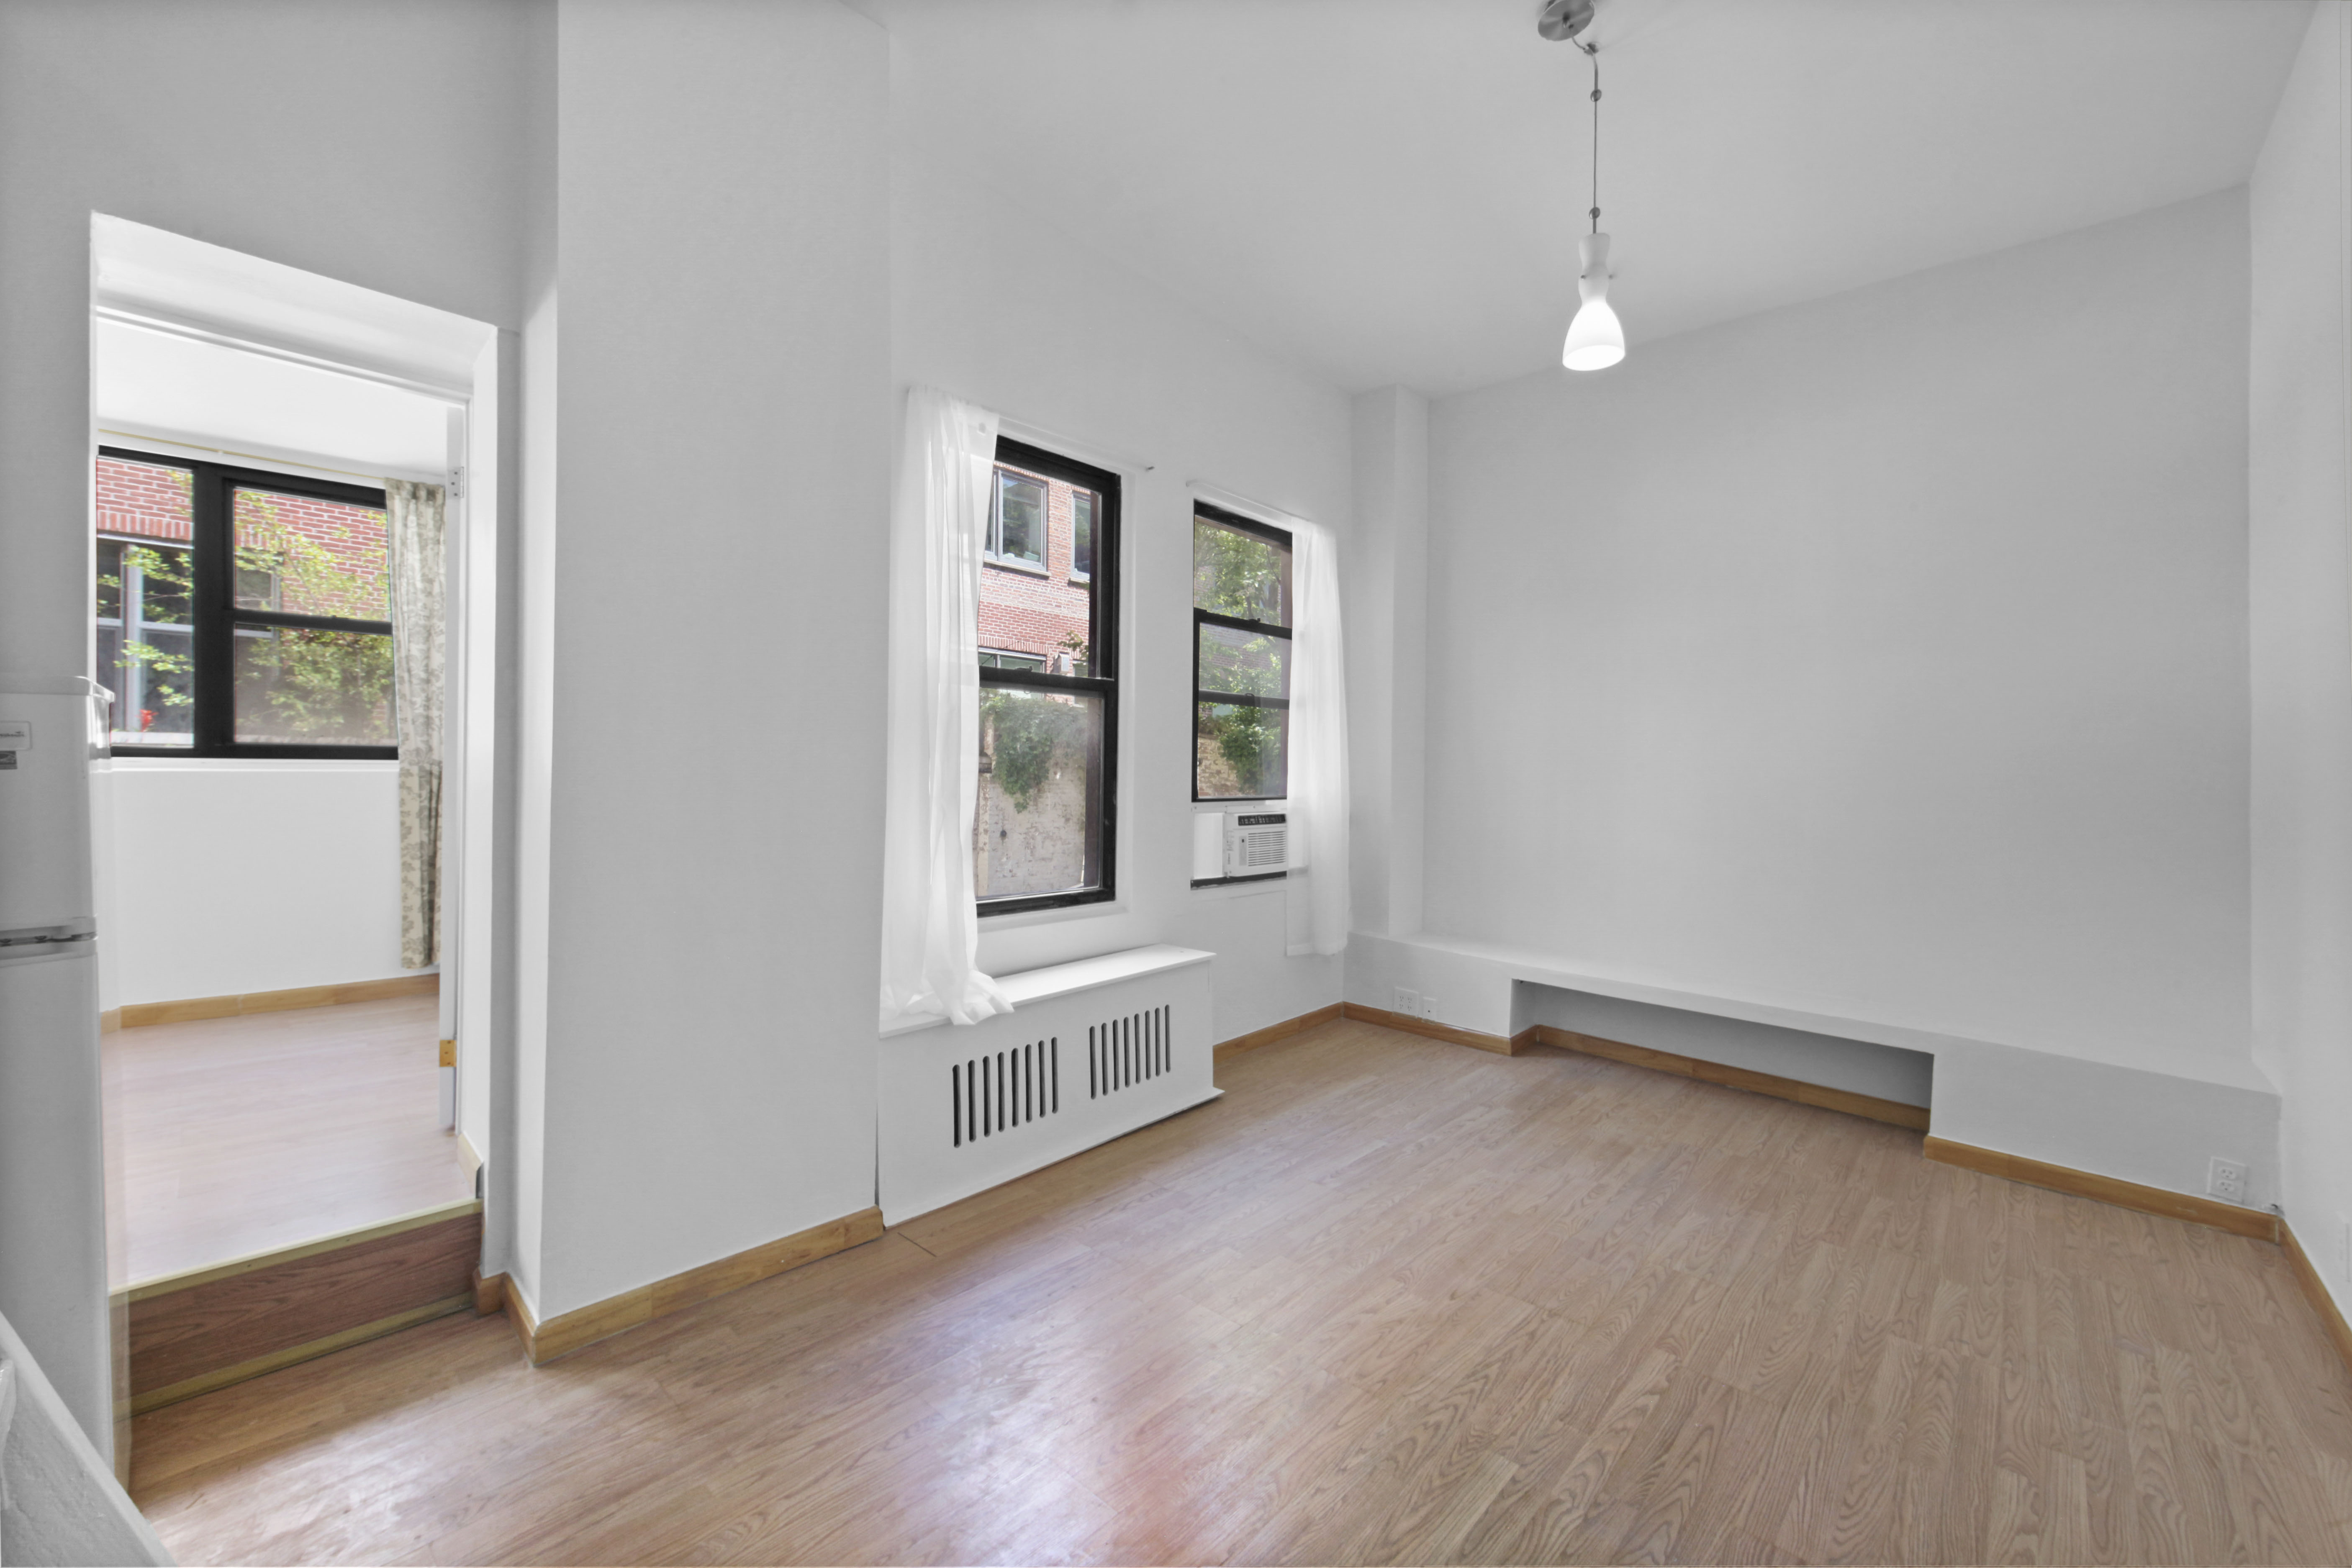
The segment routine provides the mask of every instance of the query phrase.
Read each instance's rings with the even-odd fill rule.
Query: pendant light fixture
[[[1538,19],[1538,32],[1548,39],[1570,41],[1587,55],[1592,65],[1592,140],[1591,233],[1579,238],[1580,269],[1578,283],[1580,305],[1570,326],[1563,347],[1562,363],[1570,371],[1591,372],[1614,365],[1625,358],[1624,329],[1608,300],[1610,237],[1599,228],[1598,171],[1601,89],[1598,68],[1598,47],[1578,37],[1592,21],[1594,0],[1549,0]]]

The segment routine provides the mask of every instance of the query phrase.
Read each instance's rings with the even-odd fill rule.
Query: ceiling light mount
[[[1545,0],[1537,24],[1539,36],[1549,41],[1571,41],[1591,26],[1594,16],[1594,0]]]

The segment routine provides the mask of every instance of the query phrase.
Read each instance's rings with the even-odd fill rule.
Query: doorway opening
[[[110,1274],[118,1310],[118,1411],[133,1414],[465,1304],[477,1256],[488,1127],[487,994],[466,1006],[467,952],[487,952],[487,786],[495,560],[493,509],[467,496],[472,453],[495,451],[496,331],[486,324],[142,226],[101,216],[94,218],[91,675],[112,697],[110,756],[96,765],[93,806],[107,1129]]]

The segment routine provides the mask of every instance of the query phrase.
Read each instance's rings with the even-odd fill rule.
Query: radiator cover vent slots
[[[1171,1070],[1171,1007],[1164,1005],[1089,1026],[1089,1099],[1097,1099],[1158,1078]]]
[[[939,1025],[893,1032],[879,1041],[877,1186],[886,1223],[896,1224],[1044,1167],[1216,1098],[1209,952],[1155,945],[997,978],[1014,1009],[967,1026]]]
[[[951,1146],[959,1148],[1034,1121],[1059,1110],[1058,1036],[949,1065],[951,1116]]]

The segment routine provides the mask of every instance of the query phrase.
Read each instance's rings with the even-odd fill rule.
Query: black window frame
[[[118,743],[110,748],[116,756],[284,759],[397,760],[398,745],[238,742],[235,737],[235,637],[237,625],[282,626],[392,636],[393,623],[244,608],[236,606],[233,497],[237,489],[255,489],[389,511],[384,489],[101,445],[98,456],[191,473],[192,627],[194,716],[191,744],[168,746]]]
[[[1207,611],[1199,605],[1197,584],[1193,591],[1192,637],[1193,699],[1187,715],[1188,730],[1193,737],[1190,750],[1192,801],[1196,805],[1242,804],[1288,799],[1289,734],[1286,723],[1284,733],[1284,793],[1276,795],[1201,795],[1198,731],[1200,706],[1203,703],[1223,706],[1248,706],[1276,709],[1287,713],[1291,706],[1290,698],[1260,698],[1249,694],[1203,690],[1201,676],[1201,628],[1206,625],[1279,637],[1287,644],[1293,640],[1295,628]],[[1296,571],[1295,538],[1290,531],[1197,500],[1192,509],[1195,517],[1276,543],[1288,554],[1294,574]],[[1263,879],[1285,875],[1276,871],[1245,879],[1219,878],[1217,881]],[[1296,618],[1295,593],[1292,603],[1284,608]],[[1289,665],[1286,662],[1286,689]]]
[[[1118,533],[1121,512],[1121,486],[1116,473],[1000,435],[992,462],[1094,491],[1097,498],[1092,524],[1095,570],[1088,576],[1091,622],[1088,648],[1089,674],[1083,676],[977,666],[982,686],[1096,695],[1101,706],[1099,811],[1090,826],[1087,859],[1101,868],[1097,887],[1063,892],[975,899],[982,918],[1114,901],[1117,896],[1117,847],[1118,728]],[[1024,562],[1008,565],[989,555],[985,565],[1034,574]]]

